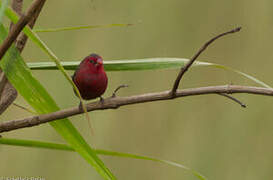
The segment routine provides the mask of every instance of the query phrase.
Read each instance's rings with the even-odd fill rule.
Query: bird
[[[72,77],[72,79],[74,83],[77,87],[80,93],[81,97],[85,100],[89,100],[94,99],[100,97],[101,100],[103,100],[102,96],[106,90],[108,85],[108,78],[103,65],[103,60],[101,56],[97,54],[93,53],[92,54],[84,58],[76,69]]]

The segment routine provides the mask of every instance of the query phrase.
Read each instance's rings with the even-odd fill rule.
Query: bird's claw
[[[128,87],[128,85],[127,84],[123,84],[119,86],[114,90],[114,91],[111,97],[112,98],[116,97],[116,94],[119,89]]]
[[[81,101],[80,101],[79,105],[79,109],[82,113],[84,110],[83,109],[83,105]]]
[[[103,104],[104,103],[104,99],[101,95],[99,98],[100,98],[100,102]]]

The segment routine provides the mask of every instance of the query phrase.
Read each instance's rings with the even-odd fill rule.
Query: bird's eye
[[[90,60],[90,63],[95,64],[97,63],[93,60]]]

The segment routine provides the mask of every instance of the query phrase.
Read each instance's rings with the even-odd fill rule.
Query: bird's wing
[[[76,75],[76,73],[77,73],[79,69],[81,64],[82,64],[83,60],[76,68],[73,75],[71,77],[74,82],[74,79]]]

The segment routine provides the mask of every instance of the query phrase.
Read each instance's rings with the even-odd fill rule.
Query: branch
[[[219,38],[232,33],[239,32],[241,28],[242,27],[239,27],[232,30],[218,35],[214,37],[205,43],[198,51],[190,60],[186,65],[182,67],[173,85],[173,87],[170,93],[171,97],[175,97],[176,95],[176,91],[183,76],[190,67],[203,51],[205,51],[208,46],[213,42]]]
[[[33,16],[29,23],[28,22],[28,26],[32,29],[33,28],[38,17],[44,5],[45,1],[45,0],[41,2],[39,6],[37,6],[37,8],[35,12],[32,16]],[[22,52],[23,48],[24,48],[27,41],[27,36],[22,32],[21,32],[17,39],[16,44],[17,49],[21,52]]]
[[[88,112],[90,111],[110,109],[116,109],[122,106],[149,102],[156,101],[170,100],[171,99],[189,96],[201,95],[210,94],[219,94],[223,93],[227,94],[238,93],[245,93],[263,95],[273,96],[273,89],[268,88],[254,87],[243,86],[233,85],[224,85],[222,86],[214,86],[194,88],[181,90],[178,90],[175,97],[170,97],[169,93],[170,91],[157,92],[125,97],[111,97],[104,100],[103,102],[99,101],[88,103],[86,106]],[[51,113],[37,116],[34,116],[18,120],[14,120],[0,123],[0,133],[28,127],[36,126],[41,124],[73,116],[79,114],[83,113],[79,106],[71,108],[65,109]]]
[[[12,0],[12,1],[11,5],[13,10],[20,16],[21,16],[23,4],[23,0]]]
[[[16,12],[19,17],[20,17],[22,13],[23,1],[24,0],[12,0],[11,6],[14,11]],[[14,25],[12,21],[10,24],[10,31]]]
[[[7,82],[4,88],[0,101],[0,115],[9,107],[16,98],[18,94],[15,88],[8,82]]]
[[[0,96],[1,98],[6,84],[8,81],[4,73],[4,72],[1,71],[0,78]]]

